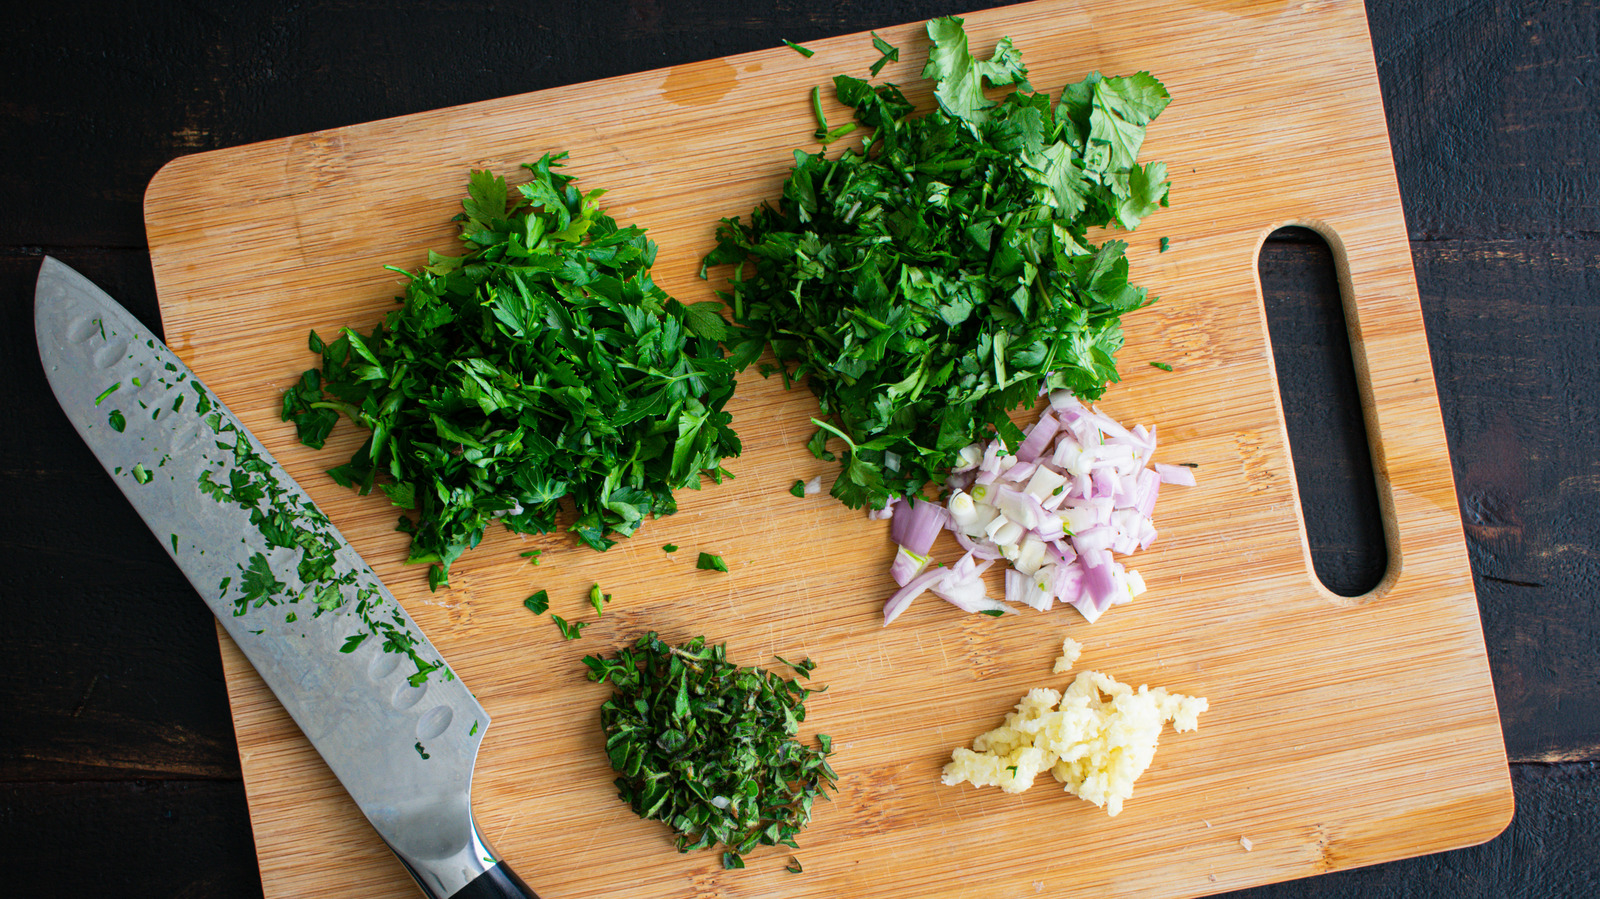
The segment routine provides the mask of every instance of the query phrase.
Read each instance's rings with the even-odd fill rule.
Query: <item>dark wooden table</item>
[[[344,0],[289,4],[246,1],[214,4],[37,3],[11,15],[0,41],[0,552],[0,890],[8,896],[246,897],[261,889],[211,617],[65,421],[46,386],[33,344],[32,285],[42,254],[56,255],[97,281],[150,325],[159,322],[141,215],[142,191],[159,166],[178,155],[730,54],[961,11],[961,4],[883,0],[832,2],[431,3],[408,9]],[[1367,1],[1372,33],[1518,806],[1508,831],[1479,847],[1249,891],[1246,896],[1600,896],[1600,546],[1600,158],[1600,10],[1594,2]],[[1320,576],[1337,591],[1361,593],[1385,565],[1329,251],[1306,232],[1282,232],[1265,246],[1261,265],[1290,431]]]

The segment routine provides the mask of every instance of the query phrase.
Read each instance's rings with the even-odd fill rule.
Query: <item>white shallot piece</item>
[[[1064,390],[1051,393],[1049,407],[1026,432],[1014,455],[1000,439],[964,447],[948,477],[946,501],[897,501],[890,506],[897,552],[891,571],[901,588],[885,605],[885,626],[892,622],[921,594],[929,591],[967,612],[1008,613],[1017,611],[1008,602],[1047,612],[1058,602],[1074,606],[1091,624],[1112,606],[1131,601],[1146,590],[1143,578],[1117,558],[1148,548],[1158,535],[1152,517],[1161,485],[1195,486],[1192,467],[1151,462],[1157,445],[1155,427],[1126,428]],[[953,567],[928,566],[933,539],[944,530],[950,530],[966,554]],[[1007,562],[1004,603],[987,596],[981,573],[1001,558]]]

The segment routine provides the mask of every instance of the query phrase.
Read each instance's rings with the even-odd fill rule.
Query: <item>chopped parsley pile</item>
[[[932,47],[922,75],[936,82],[937,109],[918,117],[898,87],[841,75],[833,80],[838,97],[869,132],[861,146],[836,156],[798,151],[779,204],[758,206],[747,221],[724,219],[704,266],[734,264],[729,290],[719,293],[733,310],[732,359],[741,370],[771,347],[788,383],[803,379],[817,396],[824,420],[808,446],[819,458],[832,459],[826,443],[835,437],[844,448],[832,494],[851,507],[881,508],[894,496],[914,494],[952,465],[960,448],[996,433],[1014,448],[1022,437],[1007,412],[1034,403],[1041,390],[1066,388],[1091,401],[1118,378],[1115,356],[1123,341],[1119,317],[1152,301],[1144,289],[1130,283],[1124,241],[1091,242],[1089,228],[1132,228],[1167,201],[1166,165],[1136,162],[1147,126],[1169,103],[1165,87],[1147,72],[1119,78],[1094,74],[1064,89],[1058,102],[1032,89],[1019,51],[1005,38],[987,60],[972,56],[961,19],[946,17],[928,23]],[[1014,87],[999,101],[988,99],[984,87]]]
[[[736,666],[727,660],[725,645],[707,646],[703,637],[675,647],[651,632],[619,650],[614,658],[584,657],[591,680],[614,685],[614,695],[602,705],[601,719],[620,797],[642,817],[666,822],[678,834],[676,846],[682,852],[722,845],[724,868],[744,868],[743,855],[760,845],[796,846],[795,838],[810,819],[814,801],[835,786],[836,775],[827,760],[833,749],[829,736],[817,734],[815,748],[796,739],[806,715],[804,701],[814,691],[768,670]],[[807,679],[814,667],[810,659],[797,664],[778,659]]]
[[[734,370],[718,343],[728,332],[715,300],[686,306],[666,294],[650,277],[657,247],[638,227],[620,227],[596,205],[602,191],[581,192],[558,170],[563,153],[526,166],[533,179],[511,191],[502,177],[474,171],[460,216],[462,256],[429,255],[428,265],[409,276],[403,303],[366,337],[347,327],[330,343],[312,333],[309,346],[323,358],[284,396],[283,419],[295,423],[301,442],[319,449],[342,413],[371,433],[350,461],[328,472],[340,483],[368,493],[375,485],[404,510],[399,527],[412,535],[410,562],[429,564],[430,588],[447,584],[451,562],[480,541],[492,519],[517,533],[544,533],[554,528],[563,499],[576,509],[569,530],[597,551],[634,532],[647,517],[675,512],[674,489],[698,489],[702,473],[720,482],[723,461],[742,449],[723,407],[735,391]]]

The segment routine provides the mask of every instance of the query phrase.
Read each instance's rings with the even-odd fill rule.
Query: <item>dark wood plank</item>
[[[1600,208],[1593,200],[1600,190],[1600,106],[1594,102],[1594,86],[1600,73],[1600,5],[1593,1],[1483,3],[1464,0],[1368,0],[1369,19],[1409,227],[1414,237],[1429,239],[1456,237],[1514,237],[1562,234],[1594,236],[1600,229]]]
[[[1464,520],[1508,748],[1514,760],[1600,759],[1600,557],[1600,366],[1595,363],[1600,340],[1600,259],[1593,239],[1423,242],[1414,246],[1414,255]]]
[[[238,782],[136,782],[0,784],[0,883],[9,899],[66,899],[70,897],[115,896],[124,899],[249,899],[263,894],[242,788]]]

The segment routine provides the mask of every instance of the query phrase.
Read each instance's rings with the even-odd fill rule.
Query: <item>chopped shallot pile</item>
[[[1150,462],[1156,446],[1156,432],[1141,425],[1129,430],[1064,390],[1050,395],[1050,406],[1029,430],[1013,455],[999,439],[966,447],[947,481],[946,502],[894,500],[881,514],[891,517],[891,535],[898,547],[891,571],[900,588],[884,606],[884,625],[890,624],[921,594],[929,591],[967,612],[1014,613],[1013,602],[1046,612],[1058,601],[1072,605],[1091,623],[1113,605],[1127,602],[1145,591],[1143,578],[1114,557],[1147,548],[1158,534],[1151,520],[1161,483],[1192,486],[1196,483],[1189,467]],[[929,550],[942,530],[950,530],[966,552],[953,566],[929,566]],[[987,596],[982,575],[1000,558],[1011,563],[1005,574],[1005,603]]]

